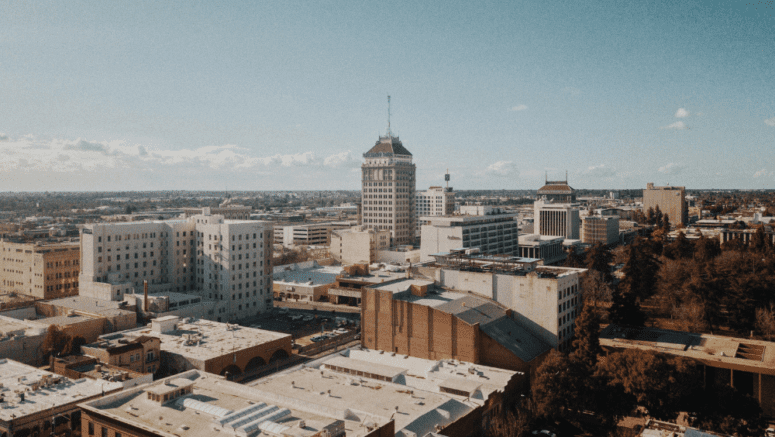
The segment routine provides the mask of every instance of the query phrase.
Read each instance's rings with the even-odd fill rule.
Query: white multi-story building
[[[515,214],[508,214],[498,213],[489,215],[477,216],[467,216],[461,215],[433,217],[421,217],[429,223],[422,226],[421,256],[419,261],[424,262],[432,260],[432,254],[448,252],[458,249],[467,249],[478,248],[482,253],[514,256],[518,255],[518,228]]]
[[[593,244],[599,242],[608,245],[617,244],[619,240],[619,216],[604,215],[602,216],[587,216],[582,218],[582,226],[581,239],[583,243]]]
[[[421,226],[428,223],[420,219],[423,217],[451,215],[454,213],[455,201],[455,195],[451,188],[447,187],[433,186],[426,191],[418,191],[415,196],[415,212],[417,225],[416,230],[415,237],[420,239],[421,233]]]
[[[203,299],[219,301],[218,314],[211,314],[212,318],[221,321],[241,319],[259,314],[272,307],[271,274],[271,258],[272,226],[264,222],[245,220],[225,220],[221,215],[211,215],[206,208],[204,214],[178,220],[86,225],[81,234],[82,271],[80,276],[81,294],[104,300],[122,301],[127,293],[143,293],[143,282],[147,280],[150,293],[185,292],[201,295]]]
[[[402,144],[398,137],[394,137],[388,129],[387,135],[381,136],[375,145],[364,155],[365,161],[362,167],[362,224],[365,228],[391,231],[392,245],[404,245],[413,243],[415,231],[415,205],[416,169],[412,161],[412,155]]]
[[[579,208],[577,204],[567,203],[552,203],[539,199],[534,204],[534,225],[533,232],[540,235],[547,236],[558,236],[568,239],[576,240],[580,238],[580,221]]]
[[[377,261],[377,252],[389,249],[390,245],[390,232],[386,230],[363,229],[363,227],[354,227],[349,229],[341,229],[332,231],[331,236],[330,253],[332,257],[343,264],[353,264],[372,263]]]

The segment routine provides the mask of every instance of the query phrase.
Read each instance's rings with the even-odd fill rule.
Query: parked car
[[[327,339],[327,337],[323,335],[319,336],[316,336],[311,338],[310,340],[313,342],[319,342],[323,341]]]
[[[294,315],[290,317],[291,322],[292,321],[297,321],[302,320],[304,316],[300,315]]]
[[[335,334],[345,334],[349,331],[348,330],[341,328],[340,328],[333,331]]]
[[[314,320],[314,317],[312,316],[305,316],[301,319],[305,322],[309,322]]]

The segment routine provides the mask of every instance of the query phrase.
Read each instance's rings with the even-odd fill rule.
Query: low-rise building
[[[325,223],[313,223],[289,225],[274,225],[274,244],[281,244],[286,247],[301,246],[329,246],[331,239],[331,231],[338,229],[348,229],[353,225],[347,222],[335,223],[331,222]]]
[[[67,434],[81,428],[79,403],[95,399],[122,390],[122,383],[83,378],[75,380],[8,359],[0,359],[0,424],[0,436],[43,436]]]
[[[78,242],[46,242],[42,241],[31,243],[0,241],[0,285],[5,292],[12,292],[32,296],[38,299],[49,299],[66,296],[77,295],[79,291],[80,246]]]
[[[267,364],[290,357],[292,350],[292,335],[201,319],[195,320],[181,319],[175,316],[168,316],[153,320],[149,326],[121,332],[101,337],[100,342],[87,346],[84,350],[88,355],[91,347],[102,348],[104,343],[109,348],[123,343],[131,344],[147,337],[158,339],[160,343],[160,360],[158,369],[164,374],[171,374],[192,369],[196,369],[221,375],[228,374],[230,378],[237,378],[246,372],[252,372]]]
[[[650,328],[625,327],[611,324],[600,333],[600,343],[605,351],[612,352],[624,349],[635,349],[652,351],[691,359],[703,367],[704,383],[706,387],[728,384],[744,394],[749,395],[758,401],[765,415],[770,416],[775,415],[775,371],[775,343],[747,338],[737,338]]]
[[[495,301],[467,293],[453,292],[437,289],[432,281],[416,279],[405,279],[394,282],[373,285],[364,289],[361,317],[362,329],[362,345],[367,348],[432,360],[452,359],[517,371],[532,375],[552,346],[515,321],[513,312]]]
[[[312,261],[301,263],[273,267],[273,287],[275,299],[315,302],[328,300],[328,289],[336,282],[336,278],[344,272],[341,266],[321,266]]]
[[[432,278],[440,285],[448,289],[473,293],[498,302],[513,311],[513,318],[532,333],[553,347],[562,350],[569,348],[574,337],[575,321],[581,310],[581,281],[587,270],[565,267],[541,266],[539,259],[469,255],[460,251],[446,254],[436,254],[434,263],[422,268],[425,276]]]
[[[86,356],[71,355],[66,357],[56,358],[52,357],[49,371],[62,375],[75,380],[83,378],[88,378],[92,380],[114,382],[121,383],[123,388],[128,388],[149,383],[153,381],[153,373],[144,373],[131,370],[125,367],[121,367],[103,363],[98,358]]]
[[[406,273],[399,271],[377,270],[371,271],[369,265],[365,264],[354,264],[356,265],[346,266],[342,274],[336,277],[334,284],[328,289],[329,301],[338,304],[344,304],[354,306],[361,306],[362,298],[364,288],[375,284],[388,283],[396,281],[406,277]]]
[[[130,339],[126,338],[121,332],[100,337],[98,342],[81,346],[81,353],[96,358],[101,363],[114,366],[135,372],[153,374],[160,369],[161,343],[159,338],[148,336],[140,336]]]

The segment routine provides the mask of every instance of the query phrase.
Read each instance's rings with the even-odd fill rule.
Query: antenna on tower
[[[448,168],[447,171],[445,175],[446,187],[446,191],[449,191],[449,186],[450,176]]]
[[[388,124],[387,135],[390,137],[392,137],[391,127],[390,120],[391,113],[390,102],[391,98],[389,94],[387,97],[388,103]]]
[[[566,178],[565,180],[567,185],[568,179],[568,172],[566,169]]]

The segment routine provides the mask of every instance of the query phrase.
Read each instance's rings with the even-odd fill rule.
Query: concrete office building
[[[227,220],[218,215],[210,215],[205,208],[205,213],[182,220],[152,221],[135,223],[91,224],[83,228],[81,237],[82,269],[80,278],[81,294],[104,300],[122,301],[125,294],[143,292],[143,282],[148,281],[149,292],[155,294],[169,292],[198,294],[204,299],[227,303],[216,306],[208,317],[217,320],[234,320],[257,315],[272,307],[271,288],[271,254],[272,228],[264,222],[244,220]]]
[[[457,249],[478,249],[481,253],[505,255],[518,255],[518,226],[515,214],[495,213],[490,215],[476,216],[454,215],[456,216],[422,217],[429,223],[422,226],[421,254],[420,258],[421,262],[432,261],[432,254],[448,252]]]
[[[292,225],[274,225],[274,244],[281,244],[286,247],[301,246],[326,246],[330,244],[331,232],[336,229],[345,229],[351,227],[351,224],[342,222],[338,223],[316,223]]]
[[[583,243],[590,244],[600,243],[608,245],[618,244],[619,240],[619,220],[618,216],[587,216],[582,218],[582,224],[581,239]]]
[[[78,242],[42,242],[28,243],[4,241],[0,241],[0,286],[3,292],[14,292],[40,299],[49,299],[66,296],[77,295],[79,291],[79,277],[80,250]]]
[[[452,359],[522,372],[528,375],[534,372],[551,346],[512,319],[511,311],[494,301],[470,294],[437,289],[432,281],[417,279],[403,279],[389,283],[371,285],[363,290],[362,321],[362,346],[430,360],[441,360]]]
[[[331,241],[329,251],[332,257],[343,264],[351,264],[374,263],[377,259],[377,251],[386,250],[390,248],[391,235],[390,231],[386,229],[381,230],[369,229],[365,226],[359,226],[348,229],[342,229],[331,231]]]
[[[84,378],[75,380],[8,359],[0,359],[0,436],[32,436],[47,437],[53,435],[69,435],[74,430],[80,429],[80,414],[79,403],[95,399],[121,390],[123,386],[120,382],[114,382]]]
[[[569,348],[574,337],[575,321],[581,310],[581,281],[587,270],[574,268],[541,266],[538,259],[528,259],[509,257],[466,255],[462,250],[448,254],[439,254],[435,256],[435,262],[418,269],[421,274],[432,279],[441,286],[453,290],[473,293],[495,301],[512,311],[511,317],[531,333],[553,347],[562,350]]]
[[[380,136],[374,147],[364,154],[365,161],[362,167],[362,224],[366,229],[386,230],[391,233],[391,246],[411,244],[415,238],[416,219],[415,210],[416,168],[412,161],[412,155],[402,144],[398,137],[394,137],[388,128],[386,136]]]
[[[658,207],[663,214],[667,214],[672,225],[686,225],[688,222],[688,209],[686,201],[685,187],[679,186],[656,186],[652,183],[648,183],[646,188],[643,192],[643,207],[644,215],[651,208],[655,209]]]
[[[253,208],[249,206],[235,205],[230,204],[228,200],[217,207],[210,207],[209,210],[211,215],[222,215],[227,220],[249,220]],[[203,214],[207,207],[186,207],[182,209],[186,217]]]
[[[415,196],[416,233],[415,234],[416,239],[421,237],[421,226],[428,223],[421,218],[423,217],[453,215],[455,206],[455,194],[450,187],[433,186],[426,191],[418,191]]]
[[[542,200],[537,200],[534,204],[534,233],[544,236],[558,236],[567,239],[576,240],[580,238],[580,218],[578,205],[569,203],[553,203]]]

